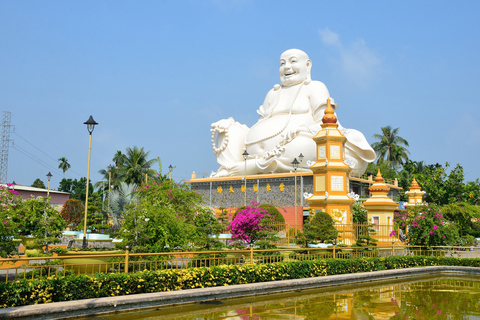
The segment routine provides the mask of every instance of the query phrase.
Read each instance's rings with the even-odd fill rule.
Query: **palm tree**
[[[372,136],[376,139],[381,140],[372,144],[373,149],[377,152],[378,156],[377,163],[381,163],[385,160],[391,161],[394,166],[397,167],[406,162],[410,153],[404,146],[408,147],[409,145],[407,141],[403,138],[398,135],[399,128],[392,129],[392,126],[381,127],[382,134],[375,134]]]
[[[111,207],[109,211],[112,217],[115,226],[119,226],[122,218],[123,212],[126,206],[136,199],[134,192],[137,186],[133,184],[128,184],[124,182],[120,182],[118,189],[111,192]]]
[[[94,188],[102,188],[102,183],[106,191],[107,189],[108,191],[108,184],[109,178],[112,178],[111,179],[111,185],[113,189],[118,189],[118,187],[122,181],[119,173],[120,169],[114,166],[111,166],[110,168],[102,169],[101,169],[97,172],[102,175],[102,180],[95,183]],[[109,176],[109,169],[110,169],[111,177],[110,177]],[[107,183],[104,182],[106,181]]]
[[[59,168],[63,170],[63,179],[65,179],[65,173],[71,166],[68,162],[68,160],[64,157],[62,157],[57,160],[60,162],[60,163],[58,167]]]
[[[125,161],[125,156],[121,151],[117,150],[113,158],[113,162],[114,162],[116,167],[119,167],[123,165]]]
[[[153,164],[157,162],[157,159],[146,160],[149,154],[149,151],[145,152],[143,147],[138,149],[135,145],[133,148],[128,148],[127,147],[123,165],[119,169],[120,177],[124,181],[129,184],[135,184],[140,185],[144,179],[146,174],[147,175],[152,178],[156,178],[156,171],[150,168]]]

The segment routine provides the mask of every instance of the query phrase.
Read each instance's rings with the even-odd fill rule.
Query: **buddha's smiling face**
[[[295,49],[285,51],[280,58],[280,67],[279,71],[281,84],[284,86],[290,86],[302,83],[304,81],[308,78],[308,74],[311,67],[311,62],[308,57],[303,51]]]

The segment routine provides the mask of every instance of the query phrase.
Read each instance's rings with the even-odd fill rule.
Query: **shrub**
[[[271,225],[274,219],[270,214],[257,203],[252,202],[251,205],[245,207],[241,210],[237,212],[227,229],[232,232],[232,239],[240,241],[245,244],[251,245],[254,243],[264,249],[268,249],[268,243],[274,241],[278,240],[275,233],[272,229]]]
[[[84,207],[83,203],[79,200],[75,199],[69,199],[65,201],[65,202],[63,207],[61,211],[61,217],[65,220],[66,224],[72,228],[73,230],[77,229],[84,216]]]
[[[258,207],[263,209],[267,211],[268,216],[273,219],[272,223],[277,224],[284,224],[285,222],[285,220],[283,216],[280,212],[275,206],[268,204],[262,204],[258,206]]]
[[[480,259],[444,257],[409,256],[397,256],[384,258],[360,258],[348,260],[336,259],[329,259],[283,262],[270,264],[250,265],[224,265],[218,266],[186,269],[146,271],[134,273],[98,273],[91,275],[66,275],[52,276],[40,279],[28,279],[5,283],[0,283],[0,307],[9,307],[33,304],[54,302],[135,294],[210,287],[304,278],[353,273],[436,265],[480,267]]]
[[[16,222],[22,218],[22,205],[20,197],[14,197],[19,194],[13,190],[7,188],[13,185],[8,182],[7,187],[0,186],[0,257],[4,258],[12,255],[16,253],[16,247],[13,241],[14,236],[16,236],[18,224]]]

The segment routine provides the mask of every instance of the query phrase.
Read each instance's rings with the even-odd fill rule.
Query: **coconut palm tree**
[[[114,162],[116,167],[119,167],[123,165],[125,161],[125,156],[121,151],[117,150],[113,158],[113,162]]]
[[[68,160],[64,157],[62,157],[57,160],[60,162],[58,168],[62,169],[63,173],[63,179],[65,179],[65,173],[71,166],[68,162]]]
[[[97,189],[98,188],[102,188],[103,185],[106,191],[107,189],[108,191],[108,185],[109,177],[111,184],[111,188],[116,189],[118,189],[119,184],[122,182],[119,171],[120,171],[120,169],[114,166],[110,166],[105,169],[101,169],[97,172],[102,175],[102,180],[95,183],[94,187]],[[111,173],[111,177],[110,177],[109,176],[109,172]],[[106,181],[107,183],[104,182]]]
[[[128,148],[127,147],[123,165],[119,169],[120,178],[124,181],[129,184],[135,184],[140,185],[144,180],[146,175],[151,178],[156,178],[157,172],[150,167],[157,162],[157,159],[146,160],[149,154],[149,151],[145,152],[143,146],[141,149],[135,146],[132,148]]]
[[[372,144],[373,149],[378,153],[377,163],[381,163],[385,160],[391,161],[394,166],[398,167],[407,161],[410,153],[405,147],[409,146],[408,142],[403,138],[398,135],[399,128],[392,129],[392,126],[381,127],[382,134],[375,134],[372,136],[376,139],[381,140]]]

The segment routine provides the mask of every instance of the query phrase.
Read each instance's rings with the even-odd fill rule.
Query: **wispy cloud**
[[[339,35],[328,28],[319,29],[320,38],[323,45],[330,48],[335,55],[334,60],[337,62],[336,67],[341,74],[362,87],[368,87],[371,82],[382,72],[382,60],[374,50],[368,47],[368,46],[364,39],[358,39],[348,44],[343,44]]]

